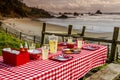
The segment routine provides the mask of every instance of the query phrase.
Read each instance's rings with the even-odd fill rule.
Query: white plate
[[[3,51],[6,51],[11,52],[11,48],[4,48]]]
[[[69,59],[67,58],[56,56],[55,59],[60,60],[64,60],[62,61],[67,60]]]
[[[29,50],[27,51],[31,54],[38,54],[42,52],[39,50]]]

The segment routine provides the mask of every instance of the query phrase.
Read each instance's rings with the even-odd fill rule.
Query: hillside
[[[26,6],[26,4],[22,3],[22,0],[0,0],[0,18],[1,16],[4,17],[52,17],[48,12],[42,9],[39,9],[31,7]]]

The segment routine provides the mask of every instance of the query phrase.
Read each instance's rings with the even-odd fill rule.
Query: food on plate
[[[68,49],[63,49],[63,53],[68,54],[72,54],[81,52],[80,51],[80,49],[78,48],[71,48],[73,49],[66,48]]]
[[[67,48],[68,49],[63,49],[63,52],[67,54],[72,53],[71,49]]]

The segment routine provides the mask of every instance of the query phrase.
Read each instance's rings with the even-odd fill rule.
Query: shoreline
[[[26,34],[37,35],[41,36],[41,34],[43,22],[36,19],[28,18],[23,18],[19,19],[15,18],[9,18],[11,19],[6,19],[2,21],[2,22],[6,24],[12,28],[26,33]],[[47,23],[46,27],[46,31],[51,32],[53,32],[64,33],[62,32],[67,33],[67,27],[63,26],[56,25]],[[101,33],[89,32],[85,32],[85,36],[89,37],[93,37],[97,38],[101,37],[102,39],[102,37],[106,39],[111,39],[112,37],[112,32],[105,32]],[[74,29],[73,28],[72,33],[80,33],[80,30]]]

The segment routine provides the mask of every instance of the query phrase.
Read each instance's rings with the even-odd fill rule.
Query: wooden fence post
[[[81,33],[76,33],[80,36],[83,37],[85,33],[86,27],[87,26],[83,26],[82,31]]]
[[[0,20],[0,25],[1,27],[2,23]]]
[[[6,28],[6,33],[8,33],[8,28]]]
[[[68,31],[68,36],[71,36],[72,28],[74,26],[70,25],[69,24]]]
[[[85,32],[86,26],[83,26],[81,36],[84,36]]]
[[[118,56],[119,52],[118,51],[118,46],[116,49],[116,54],[115,58],[116,56],[116,62],[118,60]]]
[[[36,36],[33,37],[33,42],[35,43]]]
[[[62,36],[62,40],[64,43],[64,36]]]
[[[108,51],[107,56],[107,59],[109,59],[110,52],[109,51],[110,51],[109,46],[109,45],[107,45],[107,50],[108,48],[107,53]]]
[[[117,44],[116,40],[117,41],[119,33],[119,27],[114,27],[114,31],[113,36],[111,49],[110,60],[110,62],[114,61],[115,57],[116,53],[115,55],[116,52]]]
[[[45,34],[44,33],[46,29],[46,23],[43,23],[42,31],[41,34],[42,34],[41,38],[41,42],[40,47],[44,44]]]
[[[21,41],[22,37],[22,32],[20,32],[20,37],[19,37]]]

